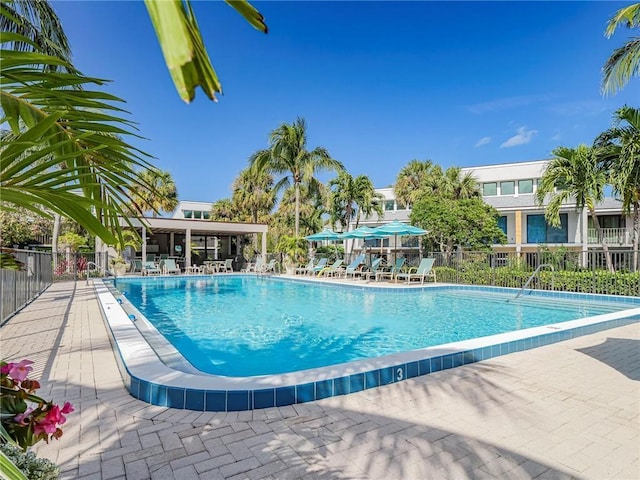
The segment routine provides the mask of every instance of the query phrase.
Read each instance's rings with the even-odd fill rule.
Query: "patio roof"
[[[193,235],[209,235],[213,234],[226,235],[237,235],[259,233],[266,233],[269,227],[265,224],[261,224],[234,222],[220,222],[207,220],[187,219],[159,218],[153,218],[145,217],[144,219],[152,233],[160,233],[183,232],[189,229]],[[142,228],[143,224],[139,218],[131,218],[130,220],[134,227]]]

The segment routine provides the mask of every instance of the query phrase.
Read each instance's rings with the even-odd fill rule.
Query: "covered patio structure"
[[[131,248],[127,255],[138,257],[146,260],[149,254],[169,258],[174,257],[180,260],[180,267],[187,268],[193,265],[199,265],[208,260],[224,260],[232,257],[237,263],[242,257],[242,248],[253,241],[251,237],[261,234],[261,239],[255,244],[260,245],[259,255],[266,259],[267,242],[266,235],[269,227],[265,224],[242,223],[236,222],[220,222],[205,220],[165,218],[144,218],[144,222],[138,218],[131,218],[131,223],[140,235],[142,242],[140,249],[133,252]],[[124,220],[121,226],[126,227]]]

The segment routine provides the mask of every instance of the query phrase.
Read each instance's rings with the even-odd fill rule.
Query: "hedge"
[[[564,271],[554,271],[542,270],[528,286],[537,289],[633,296],[640,296],[640,272],[618,272],[612,273],[606,270]],[[469,264],[459,270],[449,267],[434,267],[439,282],[474,285],[499,286],[521,288],[529,278],[533,271],[515,267],[499,267],[493,268]]]

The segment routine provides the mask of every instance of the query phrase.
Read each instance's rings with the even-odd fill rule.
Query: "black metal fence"
[[[12,254],[21,265],[19,270],[0,268],[0,289],[1,293],[0,310],[0,324],[2,324],[17,311],[30,302],[52,283],[53,278],[52,259],[51,253],[21,250],[12,250]]]
[[[109,270],[109,256],[105,253],[83,252],[78,253],[62,252],[52,257],[53,281],[63,281],[83,279],[87,278],[87,274],[91,277],[101,277],[105,275],[105,271]]]

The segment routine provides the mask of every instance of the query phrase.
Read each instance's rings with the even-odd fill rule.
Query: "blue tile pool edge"
[[[94,286],[99,305],[116,354],[117,363],[126,388],[132,396],[153,405],[199,411],[239,411],[290,405],[318,400],[334,396],[344,395],[401,381],[516,352],[551,344],[608,329],[640,322],[640,308],[610,313],[598,316],[470,340],[345,364],[295,373],[299,380],[290,385],[281,379],[296,375],[289,374],[244,378],[219,377],[207,374],[196,375],[172,369],[163,363],[142,336],[120,304],[102,281],[95,281]],[[311,377],[321,371],[332,372],[302,381],[305,372]],[[207,383],[219,384],[219,388],[207,386]],[[367,368],[371,364],[377,364],[378,368]]]

